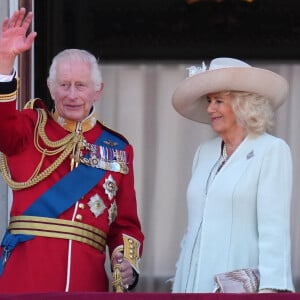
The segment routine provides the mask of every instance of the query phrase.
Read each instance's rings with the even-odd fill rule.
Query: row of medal
[[[85,164],[93,167],[120,173],[125,174],[129,173],[128,172],[127,160],[126,151],[117,149],[111,147],[94,145],[95,144],[90,144],[86,142],[84,146],[89,150],[89,157],[81,157],[81,162]]]

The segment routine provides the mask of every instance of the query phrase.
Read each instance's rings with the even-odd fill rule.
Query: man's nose
[[[68,93],[69,95],[69,97],[74,98],[77,96],[77,90],[75,85],[70,85]]]

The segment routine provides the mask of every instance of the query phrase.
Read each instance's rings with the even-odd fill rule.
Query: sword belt
[[[90,225],[74,221],[59,219],[42,217],[30,216],[15,216],[10,218],[10,222],[8,228],[11,234],[22,234],[46,237],[63,239],[72,240],[78,241],[89,245],[103,252],[104,252],[106,244],[106,233]]]

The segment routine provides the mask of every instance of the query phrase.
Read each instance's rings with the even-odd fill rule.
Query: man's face
[[[92,80],[91,75],[90,67],[87,63],[76,61],[67,61],[65,62],[61,62],[57,65],[56,74],[56,80],[51,88],[49,87],[50,92],[55,104],[56,110],[61,117],[71,120],[77,121],[81,121],[86,118],[89,114],[94,102],[99,99],[102,88],[102,85],[97,91]]]

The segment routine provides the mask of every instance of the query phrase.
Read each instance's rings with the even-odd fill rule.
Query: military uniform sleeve
[[[124,257],[130,262],[135,271],[139,274],[139,261],[142,254],[143,240],[144,236],[141,230],[141,225],[138,217],[136,196],[134,186],[133,154],[133,148],[129,144],[126,148],[128,163],[128,174],[124,175],[119,187],[117,199],[117,216],[115,220],[111,225],[108,237],[108,245],[110,250],[111,258],[113,258],[116,252],[121,251],[124,253]]]
[[[35,113],[31,113],[30,117],[28,117],[28,112],[25,112],[17,110],[16,102],[17,94],[17,87],[18,83],[16,77],[10,82],[0,82],[0,151],[9,156],[23,151],[24,148],[32,136],[32,128],[35,126],[34,123],[36,119]]]

